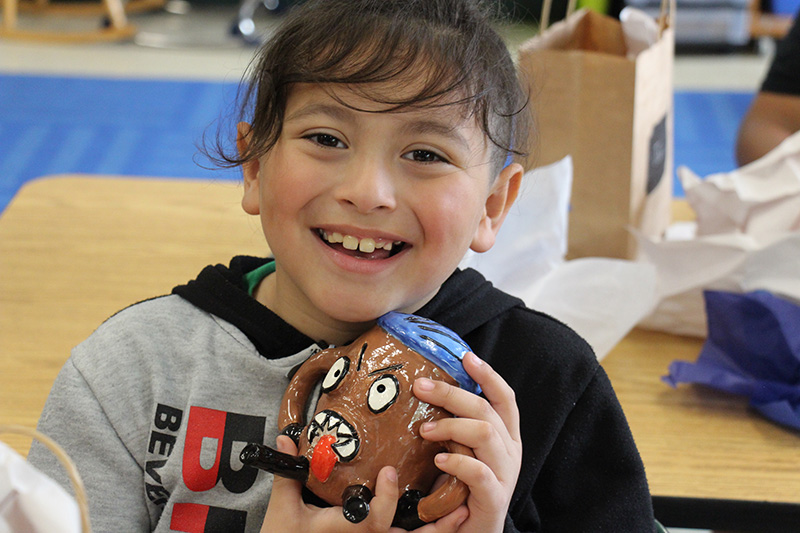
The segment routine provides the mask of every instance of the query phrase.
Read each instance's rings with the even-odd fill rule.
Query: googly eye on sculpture
[[[423,423],[451,416],[447,411],[418,400],[412,391],[413,382],[420,377],[443,381],[478,394],[480,389],[463,368],[462,359],[470,349],[455,333],[435,322],[415,315],[388,313],[379,319],[377,325],[349,345],[324,350],[308,358],[294,375],[283,398],[279,418],[281,432],[293,438],[298,446],[299,456],[283,454],[261,444],[248,444],[241,453],[242,462],[284,477],[300,480],[315,494],[332,505],[341,505],[345,517],[353,523],[366,519],[379,470],[388,465],[396,467],[401,494],[394,524],[410,530],[446,515],[463,503],[469,493],[466,486],[451,475],[432,492],[434,482],[441,472],[434,464],[435,455],[443,451],[473,455],[470,449],[453,442],[438,443],[423,440],[419,429]],[[310,422],[303,420],[311,393],[321,381],[321,393]]]

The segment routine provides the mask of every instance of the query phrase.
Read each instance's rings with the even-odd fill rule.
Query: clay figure
[[[345,517],[353,523],[367,518],[378,472],[385,465],[396,467],[401,494],[394,525],[410,530],[446,515],[463,503],[468,494],[467,486],[452,476],[431,492],[435,480],[442,473],[434,466],[434,456],[440,452],[472,454],[470,449],[454,442],[440,443],[423,440],[418,431],[423,423],[452,415],[443,409],[419,401],[411,390],[416,378],[425,377],[446,382],[478,394],[480,389],[464,370],[461,360],[470,349],[455,333],[433,321],[413,315],[389,313],[379,319],[376,326],[348,345],[324,350],[310,357],[295,373],[283,398],[278,426],[298,444],[299,456],[286,455],[261,444],[248,444],[241,453],[241,461],[281,476],[300,480],[315,494],[332,505],[342,505]],[[304,420],[312,391],[321,380],[321,393],[309,423]]]

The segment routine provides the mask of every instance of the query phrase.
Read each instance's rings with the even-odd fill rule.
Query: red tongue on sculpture
[[[338,459],[336,454],[331,447],[336,441],[336,437],[332,435],[323,435],[319,440],[315,446],[312,455],[310,467],[311,472],[319,481],[324,483],[330,475]]]

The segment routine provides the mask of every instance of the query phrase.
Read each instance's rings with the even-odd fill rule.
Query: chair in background
[[[260,28],[256,20],[259,13],[264,14],[269,17],[278,17],[285,13],[286,10],[302,2],[302,0],[241,0],[237,14],[237,18],[232,25],[231,30],[231,34],[242,39],[248,44],[259,45],[263,43],[264,39],[264,28]]]
[[[0,37],[53,42],[84,42],[125,40],[132,39],[137,29],[127,20],[127,14],[161,8],[166,0],[131,0],[123,5],[123,0],[101,0],[101,2],[76,2],[52,3],[48,0],[3,0],[3,23],[0,29]],[[97,29],[84,31],[56,30],[31,30],[18,28],[18,14],[21,11],[38,15],[99,16]]]

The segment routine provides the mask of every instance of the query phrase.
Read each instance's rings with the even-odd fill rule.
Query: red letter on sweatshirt
[[[190,503],[176,503],[173,507],[169,530],[187,533],[204,533],[209,507],[205,505]]]
[[[182,467],[184,482],[189,489],[196,492],[208,491],[217,484],[227,413],[220,411],[196,406],[192,406],[189,413]]]

